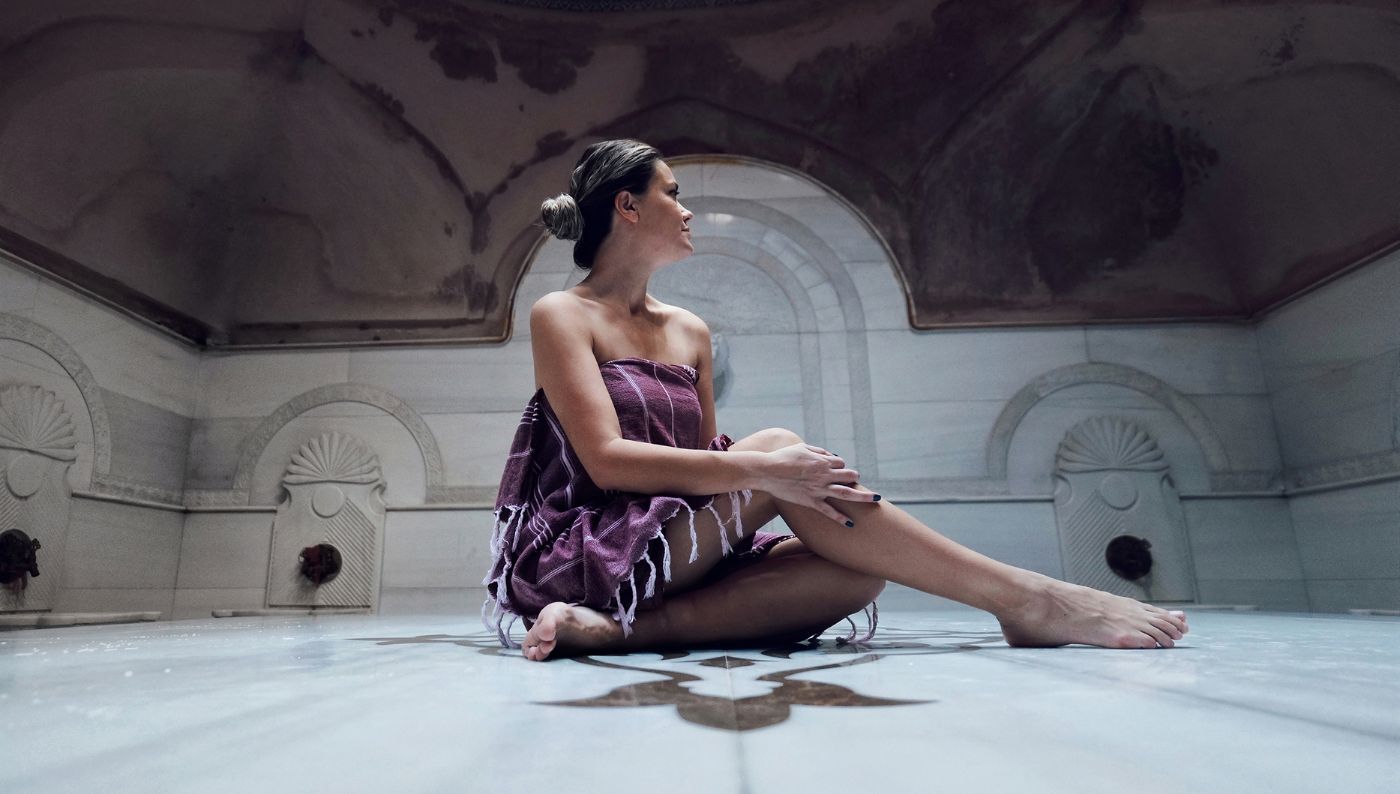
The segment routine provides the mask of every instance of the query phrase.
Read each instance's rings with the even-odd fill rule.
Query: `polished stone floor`
[[[971,610],[883,612],[878,637],[864,646],[837,646],[835,630],[817,646],[590,657],[537,664],[501,649],[471,616],[261,617],[22,630],[0,633],[0,792],[290,792],[624,791],[705,792],[947,791],[1088,792],[1400,792],[1400,618],[1197,612],[1187,641],[1174,650],[1009,649],[989,617]]]

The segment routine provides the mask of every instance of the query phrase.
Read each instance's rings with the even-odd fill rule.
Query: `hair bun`
[[[554,236],[564,240],[575,241],[581,238],[583,229],[583,217],[574,197],[566,192],[553,198],[545,200],[541,207],[541,217],[545,225]]]

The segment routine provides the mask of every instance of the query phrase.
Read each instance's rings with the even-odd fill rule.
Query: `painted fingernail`
[[[845,523],[845,525],[849,528],[853,528],[855,525],[853,521],[848,519]]]
[[[879,493],[873,495],[873,501],[877,501],[875,502],[881,501],[882,497]]]

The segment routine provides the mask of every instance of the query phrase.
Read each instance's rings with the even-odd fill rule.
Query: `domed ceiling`
[[[581,148],[602,137],[640,137],[671,155],[740,155],[809,173],[856,207],[888,245],[908,291],[913,327],[1250,317],[1394,246],[1400,239],[1400,11],[1396,2],[1055,2],[1044,0],[673,2],[262,0],[248,2],[13,0],[0,5],[0,249],[208,347],[430,341],[499,341],[507,336],[514,288],[540,235],[538,202],[562,190]]]

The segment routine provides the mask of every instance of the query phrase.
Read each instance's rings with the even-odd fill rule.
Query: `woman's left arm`
[[[697,348],[697,390],[702,413],[701,435],[700,440],[702,444],[706,444],[718,434],[713,391],[713,364],[710,332],[707,325],[697,316],[691,314],[689,318],[694,341]]]

